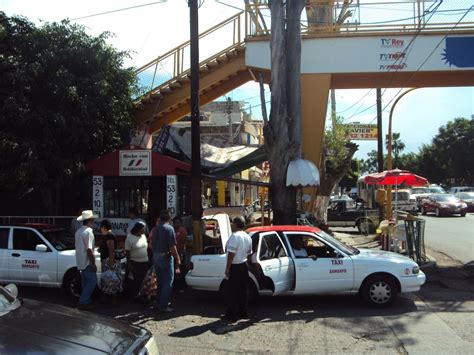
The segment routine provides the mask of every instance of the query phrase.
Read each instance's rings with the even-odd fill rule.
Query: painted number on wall
[[[93,205],[93,209],[94,213],[98,215],[100,217],[98,218],[103,217],[103,213],[104,209],[103,204],[103,176],[93,176],[92,179],[92,191],[93,195],[92,197]]]
[[[170,175],[168,176],[167,177],[167,182],[166,186],[167,190],[167,207],[173,217],[176,215],[177,211],[177,177],[174,175]]]

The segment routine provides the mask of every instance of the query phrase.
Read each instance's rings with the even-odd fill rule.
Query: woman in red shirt
[[[179,216],[173,217],[173,226],[175,231],[176,241],[177,242],[176,247],[182,261],[181,266],[180,274],[177,274],[175,278],[177,287],[182,291],[185,287],[185,281],[184,277],[185,277],[187,271],[186,264],[187,259],[186,256],[186,241],[187,231],[182,225],[182,220]]]

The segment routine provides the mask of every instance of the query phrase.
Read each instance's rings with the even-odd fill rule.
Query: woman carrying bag
[[[132,228],[125,241],[125,248],[127,260],[127,273],[132,272],[134,280],[131,294],[134,298],[138,298],[138,293],[141,287],[149,266],[148,259],[148,243],[145,234],[145,225],[141,222],[137,222]]]
[[[104,294],[103,302],[106,302],[108,297],[110,300],[112,305],[117,305],[117,294],[123,291],[123,285],[121,275],[120,258],[117,258],[119,252],[117,249],[117,241],[115,236],[112,232],[112,226],[109,220],[104,219],[101,223],[99,228],[102,234],[106,236],[105,240],[102,244],[99,249],[102,264],[101,289]]]

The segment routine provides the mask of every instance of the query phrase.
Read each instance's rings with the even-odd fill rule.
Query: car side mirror
[[[48,247],[46,245],[42,244],[38,244],[37,246],[36,244],[35,250],[39,252],[46,252],[48,251]]]

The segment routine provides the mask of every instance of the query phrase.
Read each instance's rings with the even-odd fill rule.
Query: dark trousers
[[[140,290],[147,272],[149,268],[149,263],[147,262],[139,262],[131,261],[132,265],[132,272],[134,280],[133,284],[132,295],[133,296],[137,296]]]
[[[246,262],[241,264],[232,264],[230,269],[227,292],[228,306],[226,312],[226,318],[232,321],[236,321],[240,319],[247,318],[247,290],[249,278],[248,273],[248,268]]]

